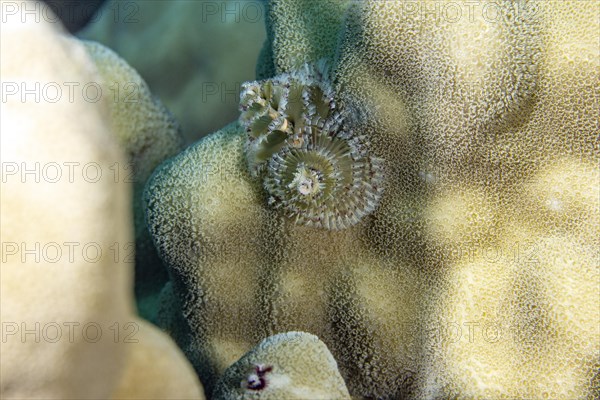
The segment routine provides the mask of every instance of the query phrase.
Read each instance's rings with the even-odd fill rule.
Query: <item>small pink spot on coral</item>
[[[266,374],[272,371],[272,366],[266,366],[262,364],[258,364],[254,366],[254,370],[247,376],[245,381],[242,381],[242,385],[245,389],[257,391],[262,390],[266,388],[268,382]]]

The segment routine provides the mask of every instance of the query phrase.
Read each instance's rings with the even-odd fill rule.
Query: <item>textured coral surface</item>
[[[348,229],[330,231],[298,225],[271,207],[261,181],[248,172],[246,158],[247,132],[236,122],[200,141],[160,167],[146,186],[147,217],[154,240],[174,279],[164,292],[163,322],[193,362],[209,392],[227,367],[266,336],[295,329],[317,335],[331,349],[352,396],[372,398],[593,398],[599,397],[600,342],[599,265],[598,78],[600,67],[598,50],[599,4],[585,1],[480,3],[464,2],[315,2],[290,0],[269,4],[268,38],[258,70],[263,78],[288,72],[325,57],[332,63],[332,83],[338,106],[353,115],[352,129],[368,136],[373,154],[385,160],[385,192],[376,211]]]
[[[316,400],[349,400],[350,396],[343,379],[338,371],[337,363],[323,342],[313,335],[302,332],[288,332],[268,337],[225,371],[217,386],[213,398],[217,400],[268,399],[278,400],[282,399],[299,400],[307,399]]]

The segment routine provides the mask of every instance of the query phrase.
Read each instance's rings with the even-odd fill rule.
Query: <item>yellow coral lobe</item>
[[[300,329],[316,334],[330,347],[351,394],[357,398],[413,399],[434,398],[557,398],[598,398],[599,354],[598,196],[597,85],[599,68],[597,47],[599,7],[590,1],[420,2],[365,0],[337,8],[344,22],[335,24],[331,15],[320,17],[319,12],[341,2],[294,1],[270,2],[271,51],[263,70],[272,66],[271,82],[288,82],[288,106],[271,105],[282,116],[268,111],[259,136],[240,129],[230,137],[264,151],[246,162],[248,150],[234,149],[240,160],[226,176],[238,176],[258,188],[238,212],[247,215],[237,235],[209,237],[201,223],[167,237],[166,258],[182,255],[195,239],[205,248],[223,244],[234,253],[239,241],[258,238],[252,252],[243,250],[239,272],[258,279],[257,287],[239,286],[243,294],[229,300],[234,286],[213,270],[223,265],[201,253],[184,267],[177,261],[172,269],[183,272],[186,320],[199,332],[190,336],[200,348],[188,351],[200,366],[223,363],[206,348],[225,332],[244,344],[276,332]],[[344,167],[357,161],[347,150],[369,161],[355,170],[359,177],[377,156],[385,160],[385,193],[369,214],[345,229],[314,229],[305,222],[321,224],[350,198],[344,193],[329,197],[332,183],[354,180]],[[314,55],[330,57],[333,102],[315,101],[328,98],[328,88],[298,78],[297,70]],[[182,168],[195,164],[191,155],[209,151],[222,157],[235,153],[218,141],[204,141],[176,162]],[[210,293],[205,302],[227,309],[227,321],[212,319],[216,312],[195,307],[198,288]],[[198,189],[194,180],[166,167],[157,176],[179,179],[189,192]],[[185,199],[152,213],[173,216],[188,204]],[[243,315],[242,296],[259,310],[250,324]],[[218,376],[208,367],[200,371],[211,386]],[[256,387],[262,378],[258,372],[246,379],[246,387]],[[249,371],[245,369],[230,382],[237,390]],[[204,197],[201,201],[228,201],[222,193]],[[444,14],[461,6],[463,21]],[[315,20],[296,18],[304,6]],[[235,322],[253,325],[253,331],[238,330]],[[303,42],[295,46],[288,38],[300,36]],[[312,105],[319,118],[307,119]],[[282,34],[295,29],[293,37]]]
[[[523,198],[524,211],[521,216],[531,226],[537,228],[540,232],[551,233],[574,233],[579,231],[585,233],[581,238],[591,245],[600,245],[600,213],[598,213],[598,199],[600,199],[600,172],[597,164],[571,157],[563,157],[556,160],[549,165],[542,167],[530,180],[524,187]]]
[[[214,395],[214,400],[237,400],[250,399],[279,400],[283,399],[296,400],[309,399],[334,400],[350,400],[350,396],[342,378],[337,368],[337,363],[326,346],[316,336],[302,332],[288,332],[278,334],[265,339],[226,370],[216,388]]]

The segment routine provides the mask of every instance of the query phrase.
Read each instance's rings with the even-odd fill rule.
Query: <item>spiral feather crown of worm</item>
[[[247,132],[245,153],[249,170],[252,176],[263,179],[263,185],[268,194],[269,204],[298,224],[333,230],[343,229],[355,224],[376,209],[383,191],[383,161],[371,155],[366,137],[355,133],[351,128],[347,114],[337,109],[326,63],[320,62],[314,65],[306,64],[298,71],[283,74],[271,79],[244,83],[240,97],[240,122]]]

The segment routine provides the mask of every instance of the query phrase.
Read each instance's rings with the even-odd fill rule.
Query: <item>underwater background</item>
[[[254,79],[257,59],[266,37],[265,26],[265,9],[262,1],[213,2],[190,0],[171,1],[167,0],[153,0],[132,2],[108,2],[86,27],[76,33],[79,38],[96,41],[114,50],[138,72],[180,123],[186,143],[191,143],[229,123],[237,118],[240,87],[243,82]],[[114,17],[120,12],[119,18]]]

